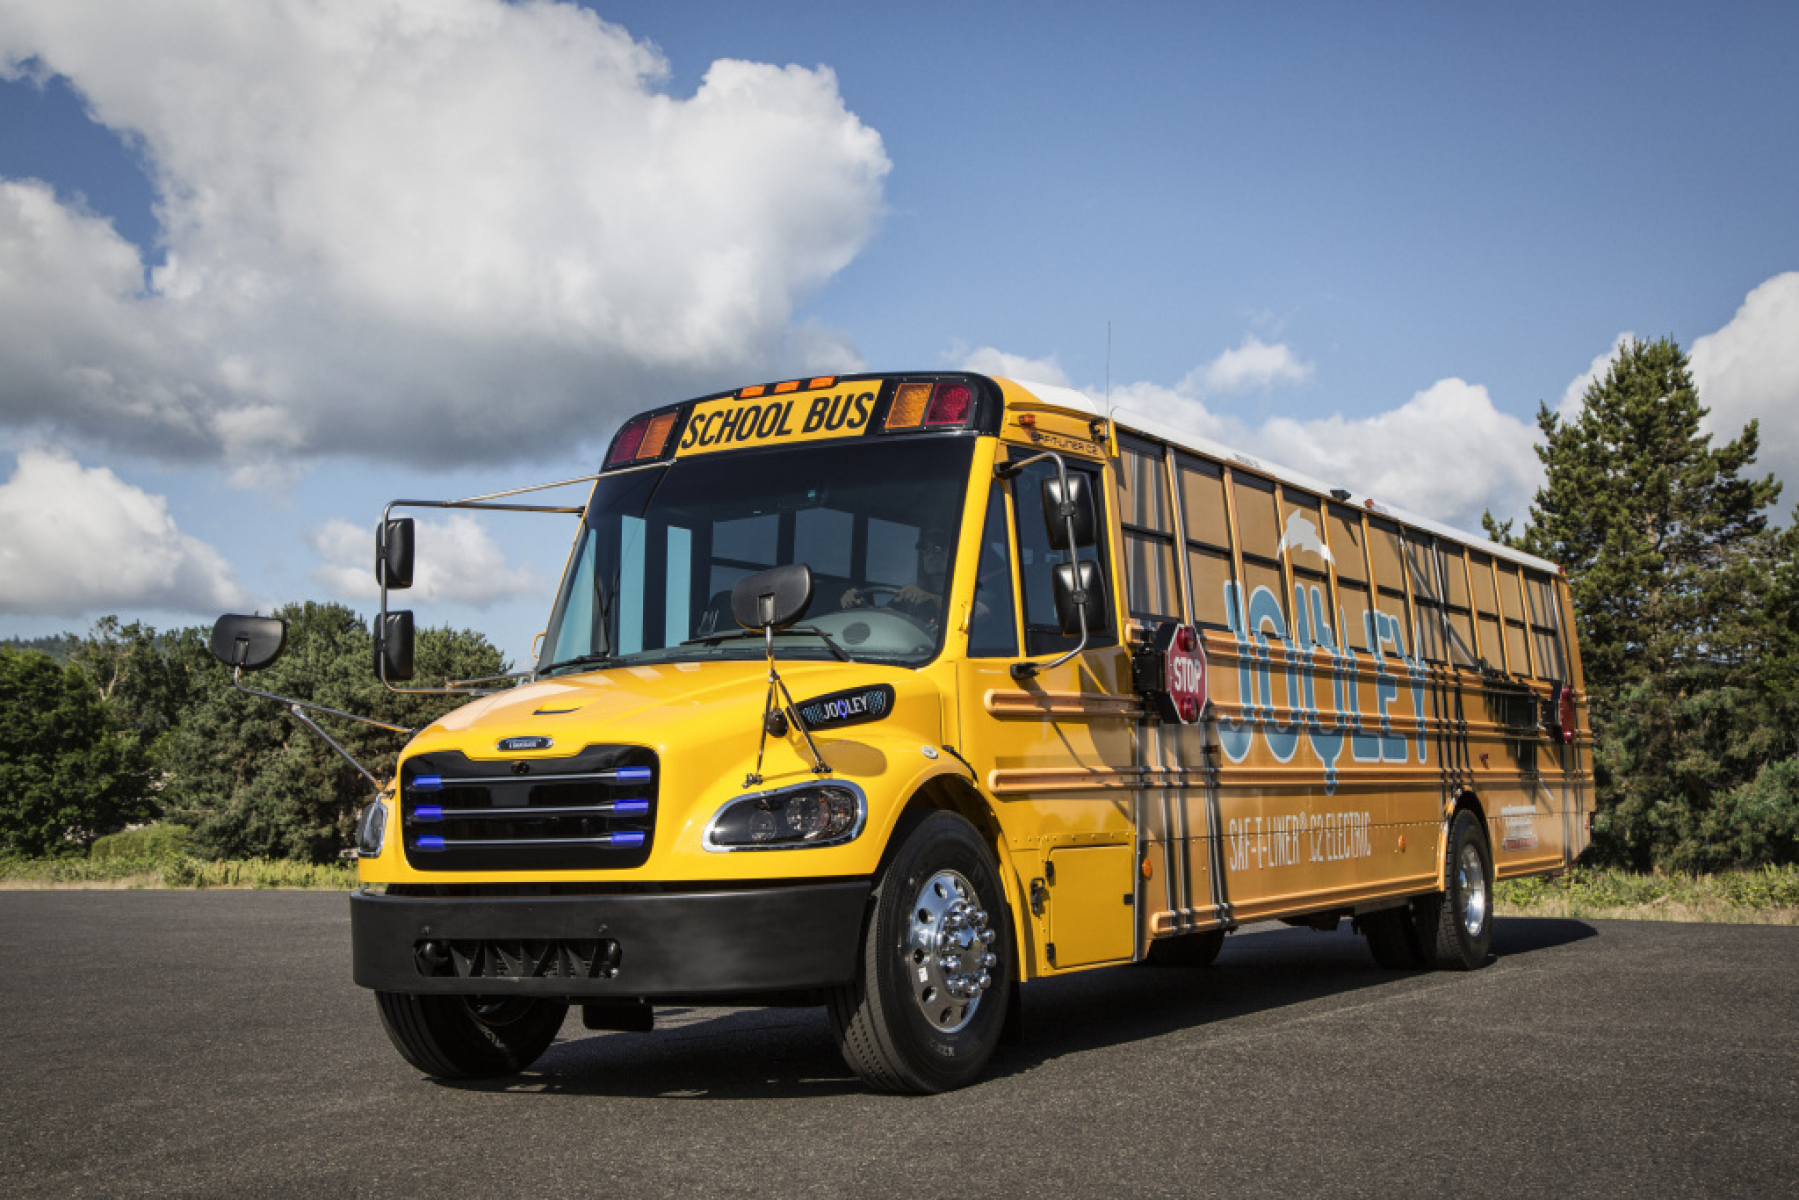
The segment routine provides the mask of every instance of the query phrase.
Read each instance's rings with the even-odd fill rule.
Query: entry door
[[[1099,469],[1069,461],[1069,469],[1087,472],[1102,531],[1098,547],[1080,549],[1077,557],[1099,561],[1108,591],[1105,620],[1090,632],[1087,649],[1067,662],[1025,679],[1013,679],[1008,667],[1024,658],[1043,663],[1072,649],[1079,639],[1061,635],[1055,618],[1051,570],[1068,559],[1065,551],[1051,548],[1042,509],[1042,483],[1056,473],[1053,461],[1032,465],[1010,481],[993,485],[1007,499],[1018,590],[1017,656],[976,658],[972,640],[965,697],[967,747],[981,777],[998,802],[1019,871],[1029,878],[1056,876],[1037,926],[1040,966],[1066,967],[1132,958],[1135,938],[1134,911],[1124,898],[1133,892],[1134,715],[1138,706],[1130,682],[1128,655],[1119,645],[1106,490]],[[1076,934],[1065,947],[1058,939],[1053,960],[1048,951],[1052,928]],[[1061,886],[1067,870],[1051,871],[1053,860],[1073,868],[1072,888]],[[1101,848],[1105,851],[1063,858],[1063,852]]]

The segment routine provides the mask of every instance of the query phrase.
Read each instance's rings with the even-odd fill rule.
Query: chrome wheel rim
[[[972,884],[957,871],[943,869],[926,879],[911,903],[903,965],[913,999],[924,1019],[938,1032],[953,1033],[965,1027],[977,1011],[984,992],[992,985],[991,969],[998,961],[990,946],[996,936]]]
[[[1488,892],[1483,859],[1477,846],[1471,842],[1462,847],[1458,860],[1457,873],[1458,892],[1461,898],[1462,921],[1465,931],[1470,938],[1478,938],[1484,929],[1488,913]]]

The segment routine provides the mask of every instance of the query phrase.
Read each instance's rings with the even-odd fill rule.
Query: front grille
[[[639,866],[648,859],[653,843],[659,781],[657,755],[646,747],[590,745],[571,757],[476,761],[455,750],[419,755],[404,762],[401,774],[404,847],[408,863],[422,871],[617,869]]]
[[[420,940],[414,947],[414,963],[419,974],[432,977],[480,978],[566,978],[571,979],[612,978],[618,974],[621,958],[619,943],[613,939],[479,939]]]

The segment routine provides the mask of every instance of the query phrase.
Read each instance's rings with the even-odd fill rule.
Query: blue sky
[[[1763,465],[1799,489],[1799,27],[1793,4],[1376,5],[860,6],[626,3],[505,7],[492,0],[195,3],[176,10],[68,0],[0,7],[0,635],[82,629],[108,611],[165,626],[294,598],[340,599],[365,610],[369,531],[387,499],[462,495],[587,472],[622,414],[704,391],[811,371],[972,366],[1089,389],[1270,458],[1453,522],[1521,512],[1537,477],[1530,442],[1537,402],[1565,409],[1623,335],[1674,336],[1687,348],[1720,432],[1763,421]],[[517,659],[540,626],[570,532],[554,520],[436,528],[420,540],[440,576],[413,596],[422,620],[480,628]]]

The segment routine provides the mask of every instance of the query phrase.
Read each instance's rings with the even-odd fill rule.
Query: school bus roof
[[[1295,470],[1251,456],[1144,413],[1115,406],[1108,410],[1103,402],[1070,387],[1019,380],[995,380],[1027,392],[1045,404],[1114,422],[1120,430],[1185,448],[1214,459],[1247,467],[1273,479],[1308,490],[1323,498],[1333,498],[1333,490],[1349,491],[1349,497],[1341,502],[1533,568],[1556,575],[1560,569],[1551,562],[1389,504],[1338,484],[1327,484]]]

